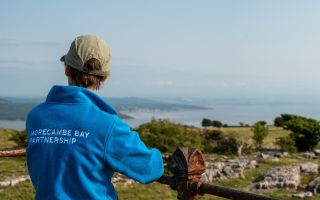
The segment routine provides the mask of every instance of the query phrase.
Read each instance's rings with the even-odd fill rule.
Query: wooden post
[[[191,148],[179,148],[172,154],[172,160],[170,166],[171,166],[170,170],[174,173],[174,177],[178,194],[177,198],[180,200],[196,200],[198,192],[196,187],[194,188],[195,183],[200,183],[200,179],[205,170],[205,163],[201,151]]]

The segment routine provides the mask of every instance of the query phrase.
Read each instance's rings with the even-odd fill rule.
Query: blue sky
[[[161,1],[140,0],[132,1],[83,1],[77,0],[59,1],[28,1],[9,0],[0,2],[0,96],[45,96],[53,84],[66,84],[66,79],[63,73],[63,66],[58,59],[67,51],[71,42],[76,36],[84,34],[95,34],[105,39],[112,49],[111,76],[99,93],[104,96],[117,96],[199,98],[227,98],[290,99],[303,98],[320,99],[320,13],[320,1],[271,0],[267,1],[258,0],[182,1],[165,0]]]

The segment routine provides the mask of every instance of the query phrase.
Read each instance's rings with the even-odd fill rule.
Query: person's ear
[[[68,77],[72,76],[71,75],[71,71],[70,66],[66,65],[65,65],[65,75]]]

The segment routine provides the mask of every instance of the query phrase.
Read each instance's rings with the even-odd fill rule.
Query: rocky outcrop
[[[319,173],[319,164],[315,163],[307,162],[309,163],[304,163],[286,166],[281,167],[277,167],[270,169],[260,178],[258,182],[252,184],[251,187],[253,189],[265,189],[280,188],[284,188],[297,189],[300,184],[300,179],[302,174]]]
[[[279,161],[279,157],[280,158],[288,157],[290,155],[286,152],[282,152],[278,150],[272,150],[274,151],[268,150],[270,151],[261,152],[257,154],[257,160],[262,161]]]
[[[16,177],[15,176],[6,178],[6,180],[2,181],[0,181],[0,187],[7,187],[11,186],[12,187],[21,182],[23,182],[27,180],[30,180],[30,177],[28,175],[25,175]]]
[[[306,162],[308,163],[304,163],[298,164],[298,165],[300,169],[300,173],[304,174],[308,174],[312,173],[315,174],[319,173],[319,165],[318,163]]]
[[[307,186],[303,186],[303,188],[307,190],[306,192],[302,192],[297,194],[294,194],[293,197],[304,198],[314,196],[320,194],[320,177],[318,177],[316,178],[309,183],[308,182]]]
[[[111,181],[115,187],[120,184],[126,186],[130,185],[134,183],[135,183],[137,182],[132,179],[129,179],[129,178],[121,174],[117,173],[116,172],[113,176]]]
[[[297,156],[298,157],[305,159],[315,159],[320,158],[320,149],[315,149],[317,150],[306,152],[298,153]]]
[[[292,188],[296,189],[300,183],[300,170],[298,166],[287,166],[285,167],[278,167],[270,169],[264,174],[258,182],[253,184],[253,188],[257,189],[261,189],[282,188]]]
[[[252,169],[257,167],[258,165],[257,161],[246,158],[242,158],[244,159],[239,159],[231,160],[223,162],[224,161],[208,162],[206,164],[206,168],[207,168],[205,172],[202,176],[201,179],[206,182],[212,182],[217,180],[221,180],[231,178],[244,177],[244,170],[247,169]]]
[[[315,155],[315,156],[320,157],[320,149],[317,149],[313,151]]]
[[[300,193],[291,195],[294,197],[303,199],[307,197],[312,197],[313,195],[313,193],[311,192],[302,192]]]
[[[315,194],[315,195],[320,193],[320,177],[318,177],[316,178],[308,184],[306,189],[314,194]]]

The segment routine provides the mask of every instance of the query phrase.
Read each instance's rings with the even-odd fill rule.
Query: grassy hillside
[[[253,136],[253,132],[251,131],[251,127],[227,127],[225,128],[221,128],[222,132],[223,130],[224,135],[234,137],[238,139],[238,140],[242,140],[250,144],[253,144],[253,140],[250,138]],[[279,127],[269,126],[269,132],[268,136],[264,139],[263,144],[264,147],[276,147],[275,143],[276,139],[276,138],[286,136],[289,134],[289,131],[283,129]]]

